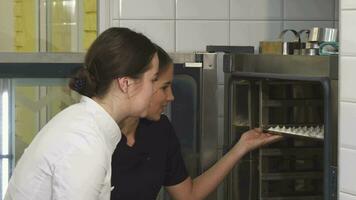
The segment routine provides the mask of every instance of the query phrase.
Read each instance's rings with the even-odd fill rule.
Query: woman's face
[[[154,84],[157,80],[158,72],[158,65],[159,63],[157,53],[156,53],[152,59],[150,63],[150,68],[144,73],[140,79],[136,80],[134,80],[134,83],[129,87],[130,91],[129,92],[129,96],[131,104],[132,116],[142,117],[146,117],[148,110],[149,105],[154,91]]]
[[[166,69],[160,73],[157,81],[155,82],[154,87],[154,92],[149,106],[148,111],[146,118],[152,120],[159,120],[162,112],[163,112],[165,108],[168,104],[169,103],[174,100],[174,96],[173,95],[171,86],[173,78],[173,64],[170,64],[167,69]]]

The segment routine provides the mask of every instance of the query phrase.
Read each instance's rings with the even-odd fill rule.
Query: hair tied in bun
[[[77,78],[74,83],[74,85],[73,85],[76,91],[80,91],[85,87],[86,81],[85,79],[81,79]]]

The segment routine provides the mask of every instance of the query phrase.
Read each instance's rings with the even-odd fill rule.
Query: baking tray
[[[324,127],[323,125],[315,126],[291,126],[287,127],[282,125],[278,126],[272,127],[264,127],[263,130],[270,133],[275,134],[282,135],[287,137],[291,137],[303,139],[307,139],[324,140]]]

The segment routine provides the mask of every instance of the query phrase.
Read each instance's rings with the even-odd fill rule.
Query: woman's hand
[[[238,148],[242,148],[239,150],[243,150],[246,153],[262,146],[281,140],[283,137],[279,135],[275,135],[268,133],[263,133],[262,129],[256,128],[254,129],[252,129],[244,133],[243,134],[240,139],[236,145]]]

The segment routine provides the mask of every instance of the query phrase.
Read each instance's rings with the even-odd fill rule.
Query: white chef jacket
[[[82,97],[81,102],[67,108],[58,114],[46,124],[36,136],[24,153],[18,162],[9,183],[6,195],[4,200],[109,200],[111,189],[111,157],[114,150],[121,137],[121,133],[117,124],[113,119],[101,106],[91,99],[87,97]]]

